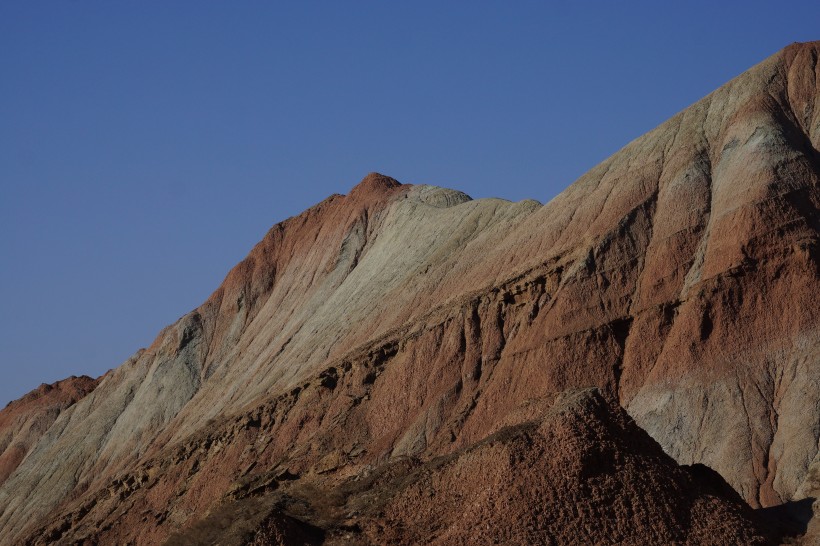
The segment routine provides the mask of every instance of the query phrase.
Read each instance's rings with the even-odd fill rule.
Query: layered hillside
[[[25,457],[30,450],[57,419],[62,412],[84,397],[96,387],[98,381],[87,376],[77,377],[73,376],[67,379],[50,385],[44,384],[22,398],[9,404],[0,413],[0,486],[7,479]]]
[[[470,198],[458,191],[401,184],[386,176],[371,173],[346,196],[337,195],[275,226],[204,304],[161,332],[154,343],[102,378],[96,388],[50,422],[0,486],[0,543],[94,542],[152,544],[215,527],[242,536],[268,528],[271,535],[321,536],[324,522],[281,509],[271,493],[297,484],[329,491],[411,460],[403,473],[455,456],[433,473],[446,483],[489,449],[480,443],[503,427],[534,421],[536,403],[568,389],[595,386],[605,399],[616,400],[680,465],[703,464],[718,472],[747,504],[768,507],[806,496],[820,437],[820,344],[818,328],[820,121],[817,61],[820,44],[791,45],[621,150],[547,204]],[[698,509],[703,490],[670,474],[669,484],[650,487],[674,514]],[[421,490],[402,486],[378,518],[420,509]],[[489,463],[521,451],[521,465],[550,465],[512,440],[503,453],[487,454]],[[657,537],[719,532],[716,526],[673,523]],[[406,519],[399,540],[411,540],[432,522]],[[720,514],[743,514],[742,502],[722,492]],[[474,493],[467,484],[440,497],[444,507]],[[648,530],[655,513],[636,511],[635,526]],[[650,447],[638,445],[632,457],[659,457]],[[366,520],[350,532],[380,536]],[[608,479],[626,485],[631,477],[612,468]],[[627,505],[643,489],[623,487]],[[503,493],[512,505],[532,493]],[[481,475],[476,483],[493,484],[498,477]],[[493,498],[475,504],[479,515]],[[456,523],[443,520],[435,524],[446,530]],[[553,485],[536,482],[540,495]],[[589,500],[590,515],[601,507]]]
[[[302,544],[538,544],[553,543],[612,544],[767,544],[767,537],[754,522],[752,513],[722,479],[698,467],[680,468],[620,408],[606,401],[595,389],[587,389],[529,402],[523,407],[527,420],[504,428],[468,448],[424,462],[414,458],[399,458],[332,488],[317,478],[289,476],[267,492],[239,489],[220,510],[170,539],[169,544],[201,543]],[[238,506],[249,501],[278,508],[244,535],[241,526],[250,520],[244,517],[224,530],[218,524],[227,511],[243,512]]]

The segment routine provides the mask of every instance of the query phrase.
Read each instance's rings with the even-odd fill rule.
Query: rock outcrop
[[[372,544],[686,544],[768,544],[768,539],[752,522],[752,513],[726,483],[713,482],[697,469],[678,467],[647,434],[638,428],[620,407],[608,405],[596,391],[563,393],[545,415],[536,420],[509,426],[468,448],[431,461],[396,480],[376,484],[365,496],[355,497],[353,511],[362,514],[344,522],[336,533],[342,543],[358,527]]]
[[[466,531],[447,514],[424,515],[420,498],[432,491],[444,507],[458,503],[457,495],[478,495],[478,483],[490,488],[512,468],[475,472],[477,482],[439,489],[438,483],[455,483],[470,462],[513,455],[533,468],[553,469],[536,446],[556,431],[552,425],[523,426],[544,415],[547,401],[560,391],[595,386],[604,398],[617,401],[679,465],[705,465],[721,475],[740,496],[708,495],[697,480],[662,458],[653,443],[619,447],[626,459],[648,457],[669,471],[660,480],[631,485],[634,475],[607,466],[601,480],[613,490],[580,502],[591,514],[605,514],[601,499],[643,506],[632,497],[641,490],[675,514],[664,526],[652,522],[658,512],[636,511],[634,527],[657,537],[722,536],[720,522],[737,521],[737,536],[751,539],[760,535],[748,525],[742,501],[758,509],[810,496],[810,467],[820,440],[820,95],[816,68],[820,44],[794,44],[727,84],[648,134],[637,139],[543,206],[534,201],[470,200],[464,193],[429,186],[410,186],[378,174],[369,175],[346,196],[336,195],[275,226],[200,307],[160,333],[153,345],[103,377],[95,389],[59,415],[0,487],[0,543],[96,542],[154,544],[217,529],[227,537],[257,533],[255,540],[319,540],[332,522],[281,510],[274,494],[300,486],[335,492],[351,479],[381,472],[396,474],[395,481],[423,472],[426,482],[398,487],[384,505],[385,514],[356,524],[356,532],[376,540],[419,538],[431,524],[442,530],[442,544],[459,542]],[[580,487],[584,472],[534,483],[533,490],[501,490],[498,497],[478,500],[471,517],[479,518],[491,503],[507,498],[511,505],[562,484]],[[626,532],[615,524],[579,523],[591,537]],[[638,434],[613,405],[603,420]],[[378,517],[395,518],[403,527],[377,529]],[[490,445],[484,440],[504,427],[509,440]],[[571,491],[555,493],[556,504],[575,498]],[[597,449],[592,431],[581,451]]]
[[[256,504],[277,507],[258,526],[225,528],[219,525],[225,512],[206,519],[172,537],[169,544],[213,543],[228,544],[498,544],[768,544],[768,537],[753,521],[753,513],[725,482],[699,469],[680,467],[617,406],[605,400],[595,389],[569,392],[526,404],[534,419],[506,427],[469,447],[425,462],[412,458],[398,458],[373,470],[368,469],[331,487],[322,475],[298,477],[292,474],[270,491],[241,490],[238,499],[224,505],[237,512],[252,497]]]

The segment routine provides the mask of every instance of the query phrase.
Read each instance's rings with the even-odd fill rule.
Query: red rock
[[[273,228],[204,304],[164,330],[150,346],[104,377],[93,394],[64,411],[60,428],[45,434],[0,488],[0,533],[10,543],[82,542],[155,544],[216,529],[227,540],[286,540],[324,530],[336,538],[339,503],[333,499],[356,478],[387,473],[394,480],[410,480],[421,467],[449,486],[389,487],[384,512],[360,520],[350,534],[412,542],[433,524],[453,531],[453,544],[468,537],[452,513],[459,497],[502,482],[479,465],[468,475],[469,461],[499,461],[513,455],[537,468],[557,470],[552,461],[516,440],[493,451],[480,442],[503,429],[542,418],[557,392],[592,386],[621,405],[680,465],[702,464],[718,472],[739,495],[708,493],[646,443],[618,447],[619,457],[658,461],[657,480],[640,484],[635,474],[604,467],[601,482],[624,484],[601,497],[624,507],[645,490],[653,509],[635,513],[632,528],[646,538],[753,540],[757,535],[743,502],[758,508],[806,498],[815,490],[810,465],[818,453],[820,394],[818,324],[820,129],[816,61],[820,44],[791,45],[623,149],[543,207],[532,201],[472,200],[458,191],[403,184],[372,173],[346,196],[336,195]],[[541,522],[522,502],[546,495],[559,505],[589,483],[583,473],[562,481],[527,479],[534,491],[504,489],[480,501],[468,521],[477,522],[491,504],[507,499],[510,515]],[[628,515],[616,510],[611,527],[594,518],[572,520],[592,538],[636,540],[618,520]],[[272,503],[284,491],[307,498],[303,507]],[[578,500],[594,514],[604,514],[607,505],[595,496]],[[569,454],[599,449],[580,432]],[[524,527],[487,538],[523,537]],[[636,433],[613,405],[611,418]],[[665,527],[655,522],[660,513],[676,514]],[[378,527],[385,516],[404,529]],[[696,514],[702,521],[685,523],[683,514]],[[416,501],[432,491],[436,503]],[[423,516],[440,502],[443,512]],[[545,447],[543,433],[530,444]]]
[[[16,401],[9,403],[0,413],[0,484],[1,486],[25,457],[29,451],[49,429],[62,412],[90,393],[97,386],[97,381],[87,376],[77,377],[73,376],[68,379],[49,385],[44,383],[38,388]]]

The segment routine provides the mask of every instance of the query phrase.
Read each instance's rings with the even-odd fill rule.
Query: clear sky
[[[345,193],[371,170],[411,183],[429,183],[456,188],[478,197],[549,200],[589,168],[709,92],[791,42],[820,39],[820,3],[816,2],[269,2],[3,1],[0,8],[0,406],[39,385],[74,374],[100,375],[151,342],[160,329],[202,302],[273,223],[298,213],[332,193]]]

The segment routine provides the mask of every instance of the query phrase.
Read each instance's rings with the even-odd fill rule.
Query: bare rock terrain
[[[273,227],[204,304],[161,332],[154,343],[108,374],[32,433],[21,432],[26,398],[0,412],[0,438],[24,437],[25,453],[0,459],[0,544],[147,544],[201,542],[301,543],[342,541],[459,544],[480,536],[482,541],[607,542],[756,543],[774,539],[750,510],[816,499],[820,432],[820,242],[820,115],[817,61],[820,43],[791,45],[620,150],[544,206],[534,201],[472,200],[460,191],[408,184],[372,172],[347,195],[336,195]],[[815,522],[804,521],[810,542]],[[559,394],[593,387],[583,395]]]
[[[11,402],[0,413],[0,486],[4,482],[57,419],[62,412],[84,397],[96,387],[98,381],[87,376],[77,377],[73,376],[50,385],[44,384],[17,401]]]
[[[366,511],[362,523],[348,521],[347,528],[361,528],[372,544],[573,544],[767,544],[767,537],[753,524],[751,512],[725,482],[713,484],[696,470],[678,467],[645,432],[639,429],[620,407],[609,405],[595,390],[562,393],[547,413],[536,420],[508,427],[465,449],[428,462],[389,486],[378,484],[367,494],[388,497],[383,506],[367,497],[358,500]]]
[[[218,537],[219,544],[434,544],[438,545],[575,543],[664,544],[768,544],[769,536],[755,524],[751,510],[720,477],[696,468],[680,468],[644,431],[640,430],[621,408],[605,400],[596,389],[569,391],[539,402],[534,419],[506,427],[471,446],[427,461],[400,457],[373,470],[366,470],[337,484],[320,475],[286,476],[277,481],[278,486],[265,491],[246,489],[229,506],[231,512],[253,497],[256,503],[277,507],[255,529],[222,528],[220,513],[174,535],[168,544],[206,544]]]

